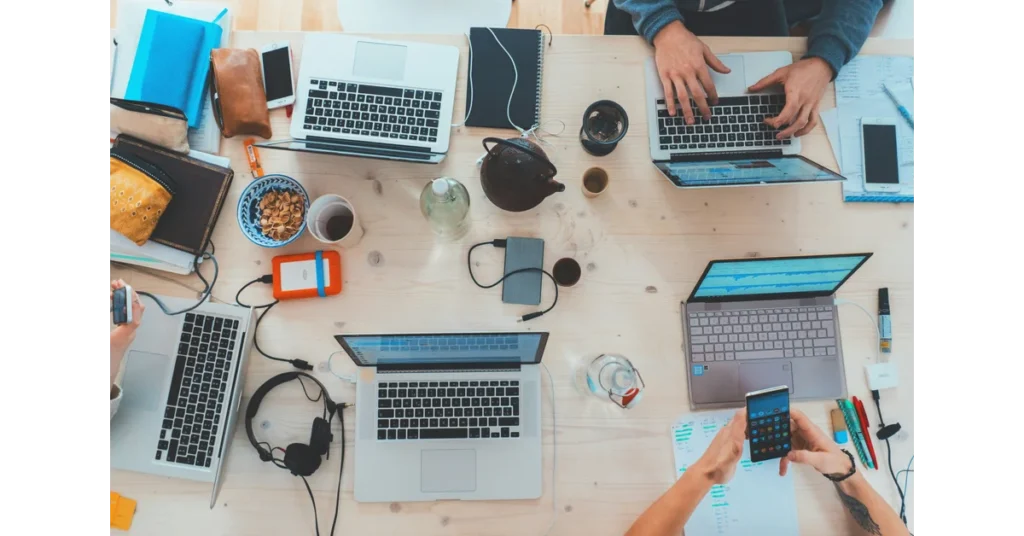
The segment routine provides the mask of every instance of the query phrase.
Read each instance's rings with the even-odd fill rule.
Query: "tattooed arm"
[[[836,490],[845,508],[860,530],[860,534],[890,536],[898,536],[909,535],[909,531],[892,508],[874,489],[861,473],[857,472],[845,480],[835,483]],[[836,477],[840,477],[849,473],[852,461],[830,438],[801,412],[794,409],[791,413],[791,426],[794,449],[780,463],[780,474],[784,475],[787,471],[789,463],[807,464],[813,467],[821,473]]]

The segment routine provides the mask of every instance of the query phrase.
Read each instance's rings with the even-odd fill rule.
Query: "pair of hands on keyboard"
[[[708,68],[724,74],[731,72],[698,37],[684,27],[683,22],[675,21],[662,28],[654,39],[656,64],[670,115],[676,115],[676,98],[682,103],[682,113],[688,125],[694,124],[693,112],[689,106],[687,93],[691,95],[705,119],[710,119],[711,113],[709,105],[717,102],[718,96]],[[812,56],[778,69],[747,89],[751,92],[757,92],[777,84],[783,86],[786,96],[786,104],[778,116],[764,120],[774,129],[781,129],[778,139],[801,136],[811,131],[818,122],[818,108],[823,94],[832,78],[832,70],[824,60]]]
[[[136,335],[136,330],[140,325],[145,308],[134,289],[130,297],[132,309],[132,322],[127,323],[116,326],[110,333],[110,357],[111,365],[110,375],[112,386],[126,351],[133,341]],[[113,301],[113,294],[114,290],[122,288],[126,285],[124,280],[111,281],[110,292],[111,305]]]

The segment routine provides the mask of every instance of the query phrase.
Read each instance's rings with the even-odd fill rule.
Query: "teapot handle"
[[[483,146],[488,153],[490,153],[493,147],[488,147],[488,142],[504,145],[524,152],[535,158],[537,160],[544,163],[550,168],[552,177],[557,174],[557,169],[551,161],[545,157],[526,147],[514,144],[505,139],[493,137],[485,137],[482,141]]]

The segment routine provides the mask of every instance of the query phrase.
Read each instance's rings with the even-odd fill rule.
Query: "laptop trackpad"
[[[353,68],[353,74],[360,77],[385,79],[399,81],[404,78],[405,72],[407,50],[406,46],[373,42],[359,41],[356,45],[355,58]]]
[[[421,454],[421,491],[426,492],[463,492],[476,491],[476,450],[423,450]]]
[[[165,379],[171,374],[170,369],[173,363],[172,358],[167,356],[138,351],[131,351],[127,358],[126,368],[122,383],[124,387],[124,403],[126,407],[143,410],[154,411],[161,409],[161,402],[166,403],[167,392],[164,386]]]
[[[717,57],[731,70],[729,74],[722,74],[709,67],[708,70],[710,73],[718,95],[723,96],[734,96],[747,94],[747,87],[745,74],[744,57],[740,54],[725,54]]]
[[[789,361],[774,361],[761,363],[745,363],[741,364],[739,377],[741,393],[743,394],[762,389],[785,385],[789,387],[791,392],[793,391],[792,374],[792,368]]]

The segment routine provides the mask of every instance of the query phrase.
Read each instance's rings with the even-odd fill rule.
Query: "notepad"
[[[714,485],[698,505],[684,527],[686,535],[713,535],[724,536],[758,534],[771,534],[775,536],[797,536],[799,531],[792,471],[784,477],[779,476],[779,461],[775,460],[754,463],[750,461],[749,442],[744,441],[744,451],[733,479],[725,485]],[[675,478],[679,478],[706,450],[715,436],[735,414],[734,410],[688,414],[675,423],[671,431],[675,465]]]
[[[154,10],[147,10],[125,95],[126,99],[158,103],[175,107],[183,111],[188,119],[190,127],[195,128],[199,125],[210,65],[210,51],[220,45],[222,29],[214,23]]]
[[[543,35],[539,30],[492,28],[470,28],[470,81],[467,92],[466,109],[469,113],[465,125],[479,127],[529,129],[540,122],[540,100],[543,64]]]

